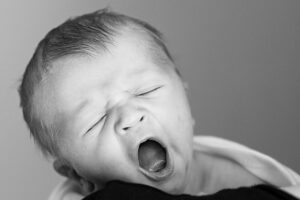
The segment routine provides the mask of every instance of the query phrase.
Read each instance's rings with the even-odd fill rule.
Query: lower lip
[[[174,170],[174,166],[171,159],[170,158],[168,151],[167,154],[167,166],[165,168],[158,172],[151,172],[144,169],[140,167],[139,168],[139,169],[145,176],[153,181],[161,181],[166,180],[172,175]]]

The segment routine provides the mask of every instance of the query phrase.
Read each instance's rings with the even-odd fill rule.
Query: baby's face
[[[49,109],[42,109],[38,115],[45,121],[50,122],[59,132],[59,144],[62,155],[71,165],[79,175],[101,186],[111,180],[120,180],[145,184],[159,188],[171,193],[183,192],[190,175],[189,173],[192,157],[193,120],[182,81],[170,66],[160,66],[151,60],[144,48],[136,37],[124,36],[117,39],[113,47],[107,52],[93,58],[83,57],[77,57],[61,59],[53,63],[53,69],[48,75],[44,86],[37,90],[36,104],[44,104]],[[47,101],[46,105],[42,100]]]

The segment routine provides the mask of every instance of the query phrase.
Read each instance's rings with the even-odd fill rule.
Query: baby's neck
[[[238,164],[232,161],[219,157],[212,155],[199,152],[195,152],[193,157],[193,161],[190,172],[190,181],[187,185],[185,193],[196,195],[200,193],[210,194],[226,188],[235,188],[243,186],[250,186],[256,184],[262,183],[262,181],[258,178],[246,170]]]
[[[209,167],[211,166],[211,159],[205,155],[194,153],[193,158],[193,159],[189,172],[188,179],[189,181],[185,190],[184,193],[189,194],[196,195],[200,193],[204,192],[205,189],[208,181],[207,180],[209,176],[210,178],[210,171]]]

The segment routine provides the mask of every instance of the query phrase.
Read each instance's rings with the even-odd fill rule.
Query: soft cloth
[[[215,137],[209,136],[194,136],[194,151],[204,152],[207,154],[215,155],[235,162],[239,164],[244,168],[267,183],[281,188],[299,198],[300,198],[300,176],[295,172],[290,169],[272,158],[266,155],[240,144],[227,140]],[[82,191],[78,183],[76,183],[71,180],[66,180],[57,186],[50,195],[49,200],[78,200],[83,198]],[[203,194],[200,190],[198,194]]]
[[[247,200],[297,200],[296,198],[285,192],[272,186],[268,185],[258,185],[250,187],[242,187],[234,189],[225,189],[213,194],[209,195],[197,196],[193,196],[184,194],[180,195],[171,195],[157,189],[144,185],[129,183],[122,182],[118,181],[114,181],[107,184],[105,188],[85,197],[83,200],[242,200],[240,199]]]

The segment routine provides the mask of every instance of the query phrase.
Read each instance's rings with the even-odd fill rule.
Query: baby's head
[[[151,185],[171,193],[183,192],[191,175],[193,122],[183,83],[159,32],[147,23],[122,15],[105,10],[101,10],[69,20],[51,31],[47,35],[39,44],[30,62],[27,67],[19,90],[24,117],[35,141],[44,153],[53,157],[55,161],[54,166],[59,173],[79,181],[91,182],[99,188],[112,179]]]

